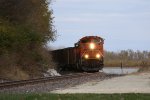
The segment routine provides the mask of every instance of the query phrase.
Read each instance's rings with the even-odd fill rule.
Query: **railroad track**
[[[41,83],[50,82],[54,82],[67,79],[71,79],[78,78],[84,76],[96,74],[97,73],[78,73],[76,74],[72,74],[60,76],[50,77],[41,78],[28,80],[14,81],[8,82],[0,83],[0,89],[3,89],[17,87],[27,85],[31,85]]]

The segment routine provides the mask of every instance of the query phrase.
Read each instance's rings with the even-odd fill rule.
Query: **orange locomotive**
[[[67,48],[51,51],[53,58],[58,65],[58,68],[65,69],[70,69],[86,71],[98,71],[102,69],[104,64],[103,63],[104,57],[104,53],[103,49],[104,39],[100,37],[96,36],[88,36],[81,38],[77,43],[76,42],[74,47],[72,47]]]

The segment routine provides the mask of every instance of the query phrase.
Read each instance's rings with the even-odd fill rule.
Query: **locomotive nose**
[[[89,46],[89,47],[91,50],[95,49],[95,44],[94,43],[90,43]]]
[[[99,59],[103,56],[99,53],[95,53],[93,54],[89,52],[90,53],[86,53],[83,57],[85,58],[83,59]]]
[[[86,53],[84,56],[85,59],[88,59],[89,57],[88,53],[87,55]]]
[[[98,59],[102,56],[100,54],[96,54],[96,58]]]

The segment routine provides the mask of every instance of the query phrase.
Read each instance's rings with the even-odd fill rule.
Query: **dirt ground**
[[[137,73],[124,76],[120,77],[117,77],[110,79],[102,81],[97,81],[89,82],[84,84],[69,88],[65,89],[61,89],[53,91],[51,92],[54,93],[150,93],[150,72],[145,72],[141,73]]]

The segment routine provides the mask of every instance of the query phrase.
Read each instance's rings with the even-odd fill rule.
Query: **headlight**
[[[90,55],[86,54],[84,55],[85,59],[88,59],[90,57],[88,56]]]
[[[95,44],[94,43],[90,43],[89,47],[91,48],[89,49],[93,49],[91,50],[95,49]]]
[[[96,54],[96,58],[99,59],[101,57],[100,54]]]

